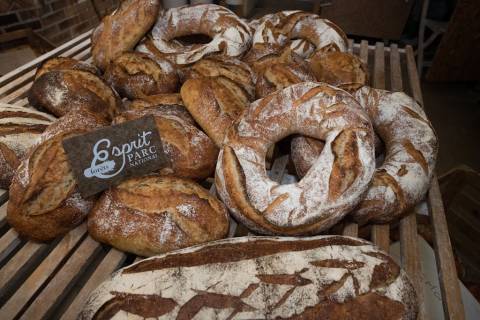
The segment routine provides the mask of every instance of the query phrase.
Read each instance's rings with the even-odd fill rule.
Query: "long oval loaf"
[[[248,237],[227,239],[177,251],[144,260],[122,269],[101,285],[92,293],[78,319],[142,319],[146,318],[171,319],[386,319],[415,319],[417,311],[416,298],[413,288],[406,275],[389,256],[368,242],[360,239],[338,236],[320,236],[309,238]]]

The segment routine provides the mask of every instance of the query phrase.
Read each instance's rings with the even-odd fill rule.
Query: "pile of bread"
[[[271,14],[247,23],[226,8],[215,5],[200,5],[162,10],[157,0],[125,0],[113,14],[104,18],[92,35],[92,64],[65,58],[52,58],[39,68],[28,97],[32,108],[1,106],[0,179],[3,188],[9,188],[8,221],[21,235],[37,241],[49,241],[69,231],[88,217],[88,232],[97,240],[140,256],[166,255],[147,260],[134,271],[124,270],[116,275],[113,288],[103,286],[90,302],[82,317],[102,319],[124,312],[146,317],[158,317],[172,312],[180,318],[192,318],[200,312],[199,303],[215,309],[216,318],[257,318],[268,313],[268,317],[311,318],[314,303],[295,303],[293,291],[284,296],[270,286],[292,283],[302,287],[302,272],[271,267],[271,255],[278,255],[277,259],[316,259],[315,266],[325,268],[344,268],[353,278],[339,278],[340,273],[316,274],[315,282],[333,282],[319,297],[327,297],[322,311],[340,317],[360,312],[356,319],[375,317],[362,306],[380,304],[396,319],[414,319],[416,311],[413,290],[405,275],[392,261],[365,242],[343,237],[317,237],[310,240],[268,238],[250,239],[256,250],[239,240],[228,240],[170,254],[166,252],[227,237],[230,215],[256,233],[267,235],[294,236],[316,235],[327,231],[347,216],[360,223],[388,223],[401,217],[425,196],[435,167],[437,140],[431,125],[419,104],[407,95],[367,87],[367,71],[360,59],[347,52],[347,39],[338,26],[311,13],[292,11]],[[103,127],[153,114],[169,164],[158,172],[129,179],[97,196],[83,198],[79,192],[62,144],[63,139]],[[207,297],[204,290],[218,285],[211,280],[186,279],[177,273],[172,281],[163,283],[161,288],[174,287],[186,280],[198,302],[186,309],[178,300],[171,302],[158,287],[169,272],[163,271],[144,281],[149,290],[123,289],[133,281],[140,288],[142,274],[134,279],[135,272],[172,268],[173,272],[188,272],[187,266],[204,266],[209,264],[197,251],[212,256],[212,263],[244,263],[246,268],[253,257],[259,269],[259,259],[268,255],[263,271],[278,275],[255,276],[263,282],[263,295],[278,294],[276,305],[269,302],[259,310],[254,304],[256,287],[240,291],[224,286],[213,296]],[[275,143],[291,135],[291,157],[299,182],[281,185],[268,177],[265,156]],[[354,295],[365,299],[340,310],[335,305]],[[208,177],[213,177],[219,200],[202,186]],[[222,289],[252,302],[220,299]],[[332,296],[346,281],[354,281],[349,292]],[[391,305],[379,301],[377,296],[388,297]],[[288,272],[293,275],[282,280],[278,276]],[[308,293],[295,292],[298,301]],[[284,302],[286,310],[275,312]],[[235,274],[233,268],[221,277]],[[246,250],[234,258],[235,250]],[[157,289],[163,294],[153,296]]]

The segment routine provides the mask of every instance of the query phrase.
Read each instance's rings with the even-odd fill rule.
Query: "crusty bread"
[[[317,80],[321,82],[325,82],[348,91],[352,93],[368,83],[368,72],[364,63],[356,56],[350,53],[335,51],[331,51],[329,52],[319,52],[308,59],[308,64],[313,72]]]
[[[251,28],[231,11],[223,6],[212,4],[199,4],[201,5],[179,7],[160,11],[156,22],[150,34],[155,49],[152,51],[157,51],[166,56],[173,62],[178,65],[186,65],[191,64],[199,60],[208,55],[221,55],[231,57],[237,57],[241,55],[249,48],[251,41]],[[174,38],[197,34],[208,35],[212,40],[205,44],[184,45]],[[141,45],[140,51],[151,51],[148,46]]]
[[[112,62],[108,66],[104,75],[104,79],[123,97],[130,99],[134,99],[157,94],[178,92],[179,79],[176,71],[172,63],[165,59],[155,58],[147,54],[139,52],[124,52]]]
[[[138,319],[298,319],[365,320],[415,320],[417,313],[417,301],[415,291],[406,273],[385,253],[370,243],[360,239],[338,236],[321,236],[310,238],[290,238],[248,237],[225,239],[143,260],[121,269],[92,292],[79,316],[79,320],[104,319]]]
[[[373,130],[367,115],[352,96],[343,90],[322,83],[307,82],[293,85],[252,103],[227,133],[217,162],[215,184],[219,195],[235,217],[247,227],[260,233],[286,235],[303,235],[314,234],[326,230],[339,221],[359,203],[368,187],[374,172]],[[325,149],[304,178],[297,183],[282,185],[269,179],[266,174],[265,156],[269,147],[276,142],[292,134],[303,134],[326,142]]]
[[[237,59],[221,57],[209,57],[199,61],[189,68],[185,73],[186,80],[182,87],[180,92],[185,105],[188,110],[196,121],[215,143],[219,148],[222,144],[223,140],[226,131],[237,117],[245,110],[250,102],[254,99],[256,76],[252,69],[245,63]]]
[[[223,238],[227,235],[229,223],[227,212],[223,204],[214,197],[205,189],[190,180],[166,176],[148,176],[130,179],[107,191],[96,204],[88,218],[88,229],[91,236],[101,242],[107,243],[121,250],[134,253],[143,256],[150,256],[205,242]]]
[[[363,87],[354,93],[356,98],[369,114],[376,133],[381,137],[376,140],[385,143],[385,156],[384,161],[378,164],[371,184],[364,198],[352,212],[354,219],[362,225],[368,222],[381,223],[386,223],[399,219],[424,197],[428,189],[435,167],[438,145],[437,137],[426,115],[418,103],[404,93],[387,91],[368,87]],[[292,142],[292,159],[300,176],[307,173],[309,169],[315,162],[323,148],[320,141],[304,137],[297,137]]]
[[[300,11],[283,11],[266,15],[257,21],[252,26],[256,29],[253,36],[252,47],[255,49],[258,44],[263,44],[267,43],[281,48],[288,47],[292,48],[296,53],[302,55],[303,58],[307,58],[315,51],[346,51],[347,45],[347,39],[345,33],[337,26],[329,20],[320,18],[317,14]],[[297,40],[307,40],[308,43],[304,42]]]
[[[142,97],[141,99],[135,99],[130,103],[125,106],[129,110],[141,110],[147,108],[154,107],[162,105],[177,105],[184,106],[184,104],[179,93],[171,93],[169,94],[161,94],[149,96]]]
[[[7,221],[20,235],[38,241],[48,241],[66,233],[81,222],[87,215],[92,205],[92,199],[85,199],[81,197],[77,189],[75,180],[62,144],[63,139],[90,131],[107,124],[103,119],[87,110],[79,109],[57,120],[43,132],[37,142],[23,159],[13,177],[9,192],[9,199],[7,211]]]
[[[168,106],[162,106],[152,107],[141,110],[130,110],[123,113],[115,118],[114,123],[121,123],[129,120],[133,120],[148,115],[153,115],[160,135],[164,151],[169,162],[168,166],[161,169],[159,173],[194,179],[205,179],[213,174],[218,154],[218,149],[210,138],[198,128],[196,127],[195,122],[188,112],[184,107],[177,105],[170,105]]]
[[[103,18],[99,26],[93,31],[91,43],[92,43],[91,51],[94,64],[101,69],[105,70],[108,64],[124,52],[133,50],[137,43],[141,40],[157,19],[160,4],[160,0],[125,0],[121,2],[120,7],[111,14]]]
[[[31,105],[41,109],[45,109],[57,116],[63,116],[71,110],[78,108],[88,108],[97,113],[98,113],[111,120],[122,108],[122,103],[117,93],[103,80],[92,73],[79,70],[57,70],[48,72],[35,80],[28,94],[28,99]]]
[[[33,109],[0,103],[0,188],[8,189],[13,175],[19,164],[21,159],[32,145],[36,142],[40,135],[55,119],[53,116],[47,114]]]
[[[58,70],[79,70],[89,72],[98,76],[100,76],[100,70],[93,65],[89,63],[71,58],[67,57],[55,57],[45,61],[37,70],[35,75],[35,79],[39,78],[39,77],[48,72]]]

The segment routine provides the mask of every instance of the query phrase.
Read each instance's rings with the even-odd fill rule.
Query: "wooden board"
[[[15,231],[9,227],[5,220],[6,210],[7,192],[3,190],[0,195],[0,319],[74,319],[78,313],[90,292],[114,271],[135,261],[139,257],[121,252],[96,242],[89,237],[84,224],[73,230],[64,237],[48,244],[40,244],[20,239]],[[355,43],[349,40],[349,50],[360,57],[370,68],[372,85],[396,91],[404,90],[421,102],[421,91],[415,67],[412,47],[400,49],[395,45],[387,47],[382,42],[370,47],[366,41]],[[432,221],[434,226],[435,248],[445,312],[450,319],[464,319],[463,311],[443,207],[438,188],[438,183],[435,177],[428,199]],[[0,101],[27,106],[26,94],[32,82],[37,67],[45,60],[51,57],[61,55],[89,61],[90,33],[85,33],[77,38],[0,78]],[[412,279],[419,295],[421,305],[419,319],[428,319],[428,314],[423,305],[423,291],[417,242],[416,220],[414,215],[409,215],[400,222],[402,265]],[[288,154],[274,158],[269,174],[272,179],[280,181],[287,172]],[[373,225],[370,239],[386,250],[390,244],[388,226]],[[239,236],[251,234],[246,228],[232,220],[229,236]],[[358,224],[347,222],[341,233],[350,236],[358,236]],[[211,192],[216,192],[213,186]]]

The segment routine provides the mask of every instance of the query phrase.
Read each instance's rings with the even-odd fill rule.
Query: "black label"
[[[143,175],[167,166],[168,160],[164,153],[160,137],[153,116],[145,116],[145,117],[93,131],[86,134],[75,136],[64,140],[63,145],[76,178],[80,193],[85,197],[90,196],[106,189],[113,185],[117,184],[128,177]]]

